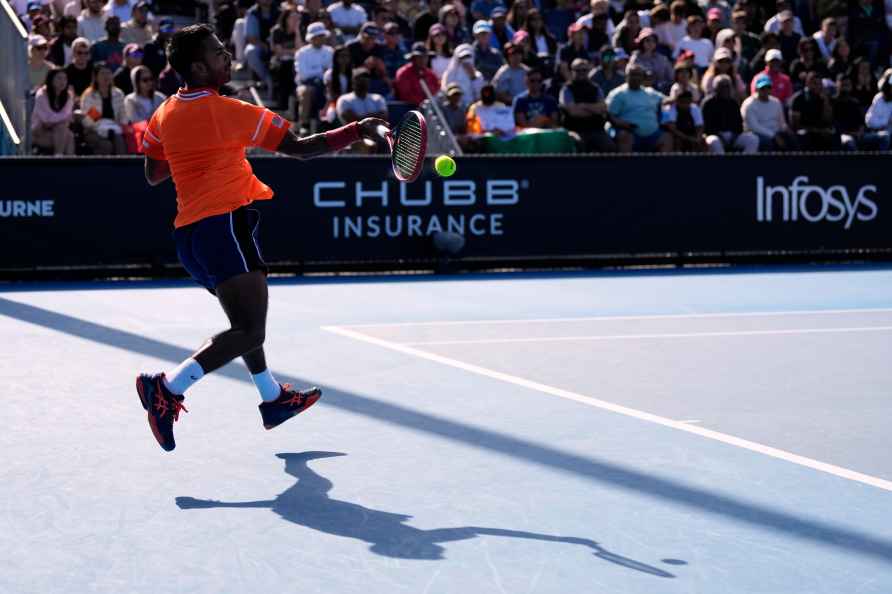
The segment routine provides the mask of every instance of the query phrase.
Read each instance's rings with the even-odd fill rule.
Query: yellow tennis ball
[[[454,174],[456,170],[456,163],[449,155],[441,155],[436,158],[434,165],[436,172],[443,177],[448,177]]]

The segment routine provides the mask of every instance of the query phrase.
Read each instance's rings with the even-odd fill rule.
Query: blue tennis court
[[[135,373],[169,368],[226,325],[222,311],[204,289],[185,281],[4,286],[0,291],[0,374],[5,382],[0,531],[0,593],[115,592],[556,593],[579,592],[644,593],[888,593],[892,588],[892,469],[889,421],[892,416],[892,268],[844,267],[480,275],[304,278],[273,280],[266,348],[271,368],[280,381],[323,387],[323,400],[312,410],[271,432],[263,429],[250,376],[241,364],[232,364],[195,385],[175,426],[178,448],[162,453],[148,429],[132,383]]]

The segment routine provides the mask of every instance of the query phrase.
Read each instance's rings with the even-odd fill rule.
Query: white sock
[[[252,379],[260,394],[263,401],[268,402],[275,400],[280,394],[282,388],[268,369],[256,374],[252,374]]]
[[[193,385],[204,376],[204,371],[199,363],[192,358],[188,358],[181,363],[176,369],[169,373],[165,374],[165,383],[168,389],[175,395],[182,395]]]

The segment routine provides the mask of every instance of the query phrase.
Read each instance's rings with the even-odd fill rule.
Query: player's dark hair
[[[172,35],[167,48],[168,61],[181,78],[188,83],[192,82],[191,64],[201,61],[204,48],[204,41],[215,33],[213,28],[206,24],[198,24],[185,27]]]

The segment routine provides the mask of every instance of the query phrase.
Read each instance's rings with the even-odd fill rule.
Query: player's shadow
[[[441,543],[465,540],[484,535],[527,539],[584,546],[592,550],[596,557],[627,568],[656,576],[670,578],[676,576],[663,570],[607,551],[594,541],[585,538],[556,536],[523,531],[472,526],[426,530],[413,527],[405,523],[411,516],[372,509],[356,504],[330,498],[328,494],[334,484],[314,471],[307,465],[310,460],[346,455],[342,453],[313,451],[300,453],[281,453],[276,455],[285,461],[285,471],[298,479],[297,483],[272,500],[237,502],[226,502],[196,499],[191,497],[176,497],[176,504],[182,509],[239,508],[268,508],[290,522],[329,534],[360,540],[370,544],[370,550],[378,554],[395,558],[433,560],[443,559],[445,550]]]

